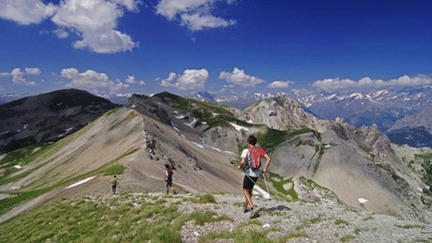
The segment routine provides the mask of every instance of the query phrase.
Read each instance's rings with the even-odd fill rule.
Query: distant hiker
[[[116,189],[117,185],[119,185],[116,175],[115,175],[111,178],[110,182],[112,187],[112,190],[113,194],[116,194]]]
[[[254,135],[250,135],[247,140],[248,148],[244,149],[241,156],[241,163],[237,168],[239,169],[245,166],[245,176],[243,182],[243,193],[245,201],[243,205],[243,210],[245,213],[251,210],[254,210],[254,205],[252,201],[252,194],[253,188],[257,181],[261,173],[259,172],[266,173],[271,162],[271,159],[268,155],[262,148],[256,147],[257,139]],[[261,160],[262,156],[266,158],[266,164],[264,168],[261,164]]]
[[[169,190],[171,186],[172,188],[172,179],[173,171],[170,165],[169,164],[165,164],[164,178],[165,182],[166,190],[166,194],[169,194]]]

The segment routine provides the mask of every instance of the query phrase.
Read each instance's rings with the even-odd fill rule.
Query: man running
[[[169,164],[165,164],[165,168],[166,168],[164,172],[164,177],[166,189],[166,194],[169,194],[169,190],[171,186],[172,188],[172,179],[173,171]]]
[[[260,175],[260,172],[266,173],[271,162],[271,158],[269,156],[262,148],[256,147],[257,139],[254,135],[250,135],[247,140],[248,148],[244,149],[241,156],[241,163],[237,168],[239,169],[246,166],[245,170],[245,176],[243,182],[243,193],[245,200],[243,207],[243,212],[245,213],[249,211],[254,209],[254,205],[252,201],[252,194],[253,188],[257,181]],[[266,157],[266,164],[263,170],[260,161],[261,157]]]
[[[116,175],[115,175],[111,178],[110,182],[112,187],[112,190],[113,194],[116,194],[116,188],[119,183],[118,182]]]

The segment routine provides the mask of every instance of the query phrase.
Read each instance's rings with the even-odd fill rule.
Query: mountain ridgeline
[[[377,126],[363,126],[359,128],[339,120],[334,121],[320,119],[304,110],[299,102],[283,95],[262,100],[244,109],[187,98],[165,92],[150,96],[134,94],[130,97],[126,106],[110,110],[73,134],[67,134],[60,140],[51,145],[39,148],[31,147],[20,160],[16,152],[9,153],[0,160],[0,197],[0,204],[5,205],[0,214],[0,222],[15,216],[36,202],[44,201],[40,197],[59,198],[102,192],[109,193],[109,175],[118,174],[121,182],[120,190],[132,192],[142,191],[157,192],[165,191],[162,176],[165,163],[174,167],[174,183],[179,190],[191,193],[210,192],[239,193],[243,175],[236,169],[242,149],[246,147],[246,138],[251,134],[257,135],[259,145],[267,151],[273,160],[267,182],[273,198],[289,203],[298,201],[302,190],[308,190],[308,200],[322,204],[326,203],[325,195],[320,192],[323,188],[335,194],[342,205],[392,215],[411,220],[432,223],[430,187],[432,183],[429,173],[432,169],[426,165],[432,157],[432,150],[427,148],[420,149],[392,144],[386,135],[381,133]],[[88,97],[88,93],[74,93],[74,109],[65,109],[73,105],[65,100],[49,99],[30,110],[35,111],[42,109],[58,119],[72,119],[70,114],[86,114],[100,106],[116,106],[101,99],[90,104],[79,103],[81,95]],[[7,104],[3,109],[14,107],[28,107],[29,101],[25,99],[13,104]],[[88,178],[85,184],[66,189],[66,185]],[[300,177],[313,187],[308,188],[294,184]],[[30,122],[26,120],[17,129]],[[91,111],[82,110],[87,106]],[[13,203],[9,202],[9,198],[14,198]],[[52,93],[45,95],[52,97]]]
[[[0,106],[0,153],[9,152],[33,144],[43,143],[56,141],[69,134],[80,129],[109,110],[117,106],[109,101],[100,97],[95,96],[85,91],[71,89],[56,91],[40,95],[23,98],[1,105]]]
[[[268,98],[273,98],[279,95],[284,95],[294,99],[307,111],[322,119],[333,120],[341,118],[348,123],[353,125],[358,128],[364,125],[371,126],[375,124],[380,131],[386,134],[393,143],[400,144],[407,144],[414,147],[432,147],[432,115],[431,111],[432,103],[432,85],[421,86],[398,88],[387,88],[385,87],[367,92],[350,92],[346,93],[330,92],[315,92],[307,90],[291,90],[290,92],[277,94],[268,94],[256,93],[242,97],[233,96],[231,97],[223,97],[213,96],[206,92],[198,92],[191,96],[195,99],[204,100],[217,103],[230,105],[241,108],[247,107],[261,100]]]
[[[415,161],[419,164],[423,162],[414,157],[416,152],[401,152],[403,147],[392,144],[386,135],[381,134],[377,126],[357,128],[341,121],[321,120],[303,110],[298,102],[285,96],[279,96],[261,101],[243,110],[185,98],[162,92],[152,97],[132,96],[129,101],[128,106],[156,119],[173,128],[187,138],[198,143],[237,153],[243,148],[245,139],[248,134],[257,134],[260,145],[269,151],[274,160],[270,171],[284,178],[291,178],[295,176],[304,176],[335,192],[341,200],[350,205],[359,206],[359,198],[368,198],[367,209],[412,218],[420,218],[431,223],[431,215],[424,203],[431,198],[423,193],[423,188],[430,188],[421,179],[424,172],[422,167],[409,168],[408,162]]]

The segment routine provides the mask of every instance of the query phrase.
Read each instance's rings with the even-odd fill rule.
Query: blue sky
[[[106,95],[139,93],[148,94],[167,91],[181,95],[203,90],[226,96],[257,92],[286,92],[292,89],[315,89],[331,91],[338,90],[396,86],[412,86],[432,83],[432,14],[432,1],[322,1],[192,0],[64,0],[60,1],[22,0],[0,0],[0,93],[39,93],[68,88],[78,88],[100,95]]]

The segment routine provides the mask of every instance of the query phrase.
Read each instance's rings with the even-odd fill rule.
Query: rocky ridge
[[[240,188],[242,177],[240,172],[236,170],[234,165],[238,159],[238,152],[248,134],[263,134],[270,133],[284,136],[281,143],[269,145],[269,152],[274,161],[269,171],[280,177],[279,187],[269,190],[276,190],[278,196],[295,204],[302,204],[291,195],[279,194],[283,191],[288,191],[290,186],[289,178],[303,177],[329,189],[347,206],[382,213],[418,222],[430,222],[431,214],[422,200],[424,193],[417,190],[426,187],[420,178],[421,171],[409,169],[403,157],[411,158],[416,151],[403,150],[391,144],[385,135],[381,135],[375,127],[365,127],[358,129],[341,121],[321,121],[306,112],[293,101],[285,98],[268,100],[244,111],[228,107],[220,107],[179,98],[169,94],[163,94],[155,97],[133,96],[128,106],[108,113],[78,132],[55,145],[56,149],[28,165],[23,164],[23,169],[13,173],[25,175],[11,184],[1,185],[1,190],[13,191],[12,187],[22,187],[21,191],[28,189],[38,189],[58,181],[67,181],[76,177],[69,172],[88,174],[108,166],[120,165],[126,168],[122,177],[122,187],[127,191],[164,191],[163,181],[161,177],[164,163],[170,163],[176,167],[175,175],[179,178],[175,183],[184,190],[192,193],[207,192],[237,193]],[[85,192],[102,190],[108,182],[108,177],[98,175],[95,179],[88,182]],[[292,130],[278,130],[270,128],[270,124],[284,126],[282,117]],[[261,119],[265,124],[254,124],[248,123],[252,118]],[[77,186],[74,196],[82,195],[85,191]],[[314,201],[321,197],[309,193],[310,200]],[[367,203],[360,205],[359,198],[368,199]],[[326,203],[323,198],[316,203]],[[275,112],[273,116],[268,116],[269,112]]]
[[[183,110],[180,123],[178,117],[169,114],[180,114],[174,109],[165,109],[159,103],[158,107],[166,112],[156,112],[156,114],[167,114],[162,117],[170,117],[168,124],[175,123],[177,128],[189,139],[199,139],[194,141],[199,144],[209,144],[217,148],[235,152],[248,133],[265,133],[266,129],[283,131],[278,134],[289,134],[289,130],[303,131],[291,138],[287,137],[281,144],[273,144],[271,155],[274,161],[270,171],[286,178],[301,176],[311,179],[335,192],[346,204],[354,206],[358,204],[358,198],[366,198],[370,200],[367,206],[369,210],[395,215],[414,220],[420,220],[424,222],[432,222],[432,214],[423,203],[422,199],[425,195],[417,189],[428,187],[421,181],[421,171],[412,171],[398,155],[387,137],[379,132],[377,126],[357,128],[340,120],[336,121],[321,120],[306,112],[293,100],[284,96],[271,99],[266,99],[244,110],[230,109],[231,114],[237,119],[252,125],[248,126],[239,126],[239,121],[230,125],[202,129],[202,127],[208,128],[207,124],[191,126],[183,126],[193,120],[197,121],[196,113],[197,105],[192,103],[188,105],[196,110],[188,113]]]

